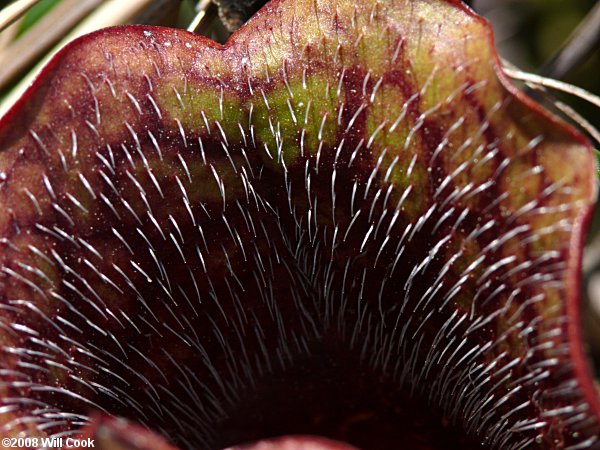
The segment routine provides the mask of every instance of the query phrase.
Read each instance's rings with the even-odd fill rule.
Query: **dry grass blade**
[[[549,102],[551,106],[564,115],[564,117],[570,119],[575,124],[583,130],[600,146],[600,131],[585,118],[570,106],[565,103],[558,100],[550,93],[546,87],[530,82],[525,82],[526,86],[531,89],[542,94],[545,99]]]
[[[554,100],[553,105],[559,110],[572,120],[585,131],[590,135],[599,147],[600,145],[600,131],[595,127],[587,120],[576,111],[568,105],[560,101]]]
[[[14,2],[1,10],[0,11],[0,31],[2,31],[11,24],[18,19],[23,15],[37,3],[41,0],[18,0]]]
[[[197,13],[193,20],[188,27],[186,31],[194,32],[201,27],[203,23],[208,17],[208,12],[210,8],[214,5],[211,0],[203,0],[196,6]]]
[[[600,108],[600,97],[586,90],[570,84],[557,80],[505,67],[504,70],[508,76],[514,79],[553,89],[576,96]]]
[[[574,68],[579,66],[586,58],[587,56],[597,48],[600,41],[600,2],[596,4],[558,52],[540,69],[539,73],[544,76],[561,79]]]
[[[4,115],[24,92],[38,74],[40,70],[56,52],[69,42],[85,34],[110,26],[129,23],[153,1],[151,0],[130,0],[126,2],[122,0],[109,0],[104,2],[92,13],[86,18],[39,62],[19,83],[5,98],[0,106],[0,116]]]
[[[3,89],[24,70],[36,61],[53,45],[66,35],[71,29],[100,4],[102,0],[64,0],[56,5],[50,12],[41,19],[25,34],[19,39],[0,51],[0,65],[3,69],[0,73],[0,89]]]
[[[0,34],[0,52],[1,52],[12,44],[18,32],[21,21],[21,18],[4,29]]]

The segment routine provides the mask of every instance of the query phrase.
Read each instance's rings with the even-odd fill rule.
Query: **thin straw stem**
[[[30,9],[37,3],[41,0],[17,0],[4,8],[0,10],[0,32],[21,17]]]

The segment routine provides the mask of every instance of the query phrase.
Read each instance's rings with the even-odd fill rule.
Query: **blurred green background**
[[[551,58],[585,17],[598,2],[597,0],[473,0],[468,2],[480,14],[486,17],[493,24],[498,48],[502,56],[523,70],[535,72],[547,61]],[[574,68],[563,80],[600,95],[600,46],[596,45],[594,50],[586,61]],[[557,97],[572,106],[597,128],[600,128],[600,111],[588,103],[564,94],[555,93]]]

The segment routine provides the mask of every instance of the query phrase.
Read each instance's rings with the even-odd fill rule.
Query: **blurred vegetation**
[[[42,0],[30,9],[27,14],[23,18],[19,23],[17,32],[15,37],[17,38],[22,35],[28,30],[41,18],[60,2],[60,0]]]
[[[485,16],[494,26],[498,48],[502,56],[523,70],[535,72],[554,55],[588,13],[596,4],[598,0],[471,0],[470,4],[479,13]],[[574,69],[562,80],[600,95],[600,46],[596,46],[596,50],[581,64]],[[600,128],[600,115],[597,108],[572,96],[556,93],[557,97],[574,108],[597,128]]]

